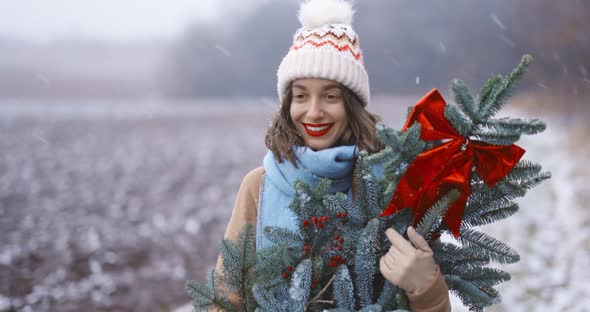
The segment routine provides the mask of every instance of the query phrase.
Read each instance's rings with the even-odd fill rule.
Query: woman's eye
[[[302,100],[305,99],[305,94],[296,94],[295,93],[294,98],[298,100]]]
[[[334,101],[339,99],[340,97],[339,95],[335,94],[328,94],[327,96],[326,94],[326,99],[331,100],[329,101]]]

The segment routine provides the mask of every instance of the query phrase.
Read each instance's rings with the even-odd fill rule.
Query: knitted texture
[[[287,91],[287,87],[292,81],[302,78],[319,78],[337,81],[355,92],[365,106],[369,103],[370,97],[368,76],[364,67],[363,55],[359,45],[359,39],[351,24],[353,11],[350,3],[343,0],[312,0],[302,4],[298,17],[303,26],[294,33],[293,43],[289,51],[282,61],[277,72],[278,81],[277,85],[279,97],[282,101]]]

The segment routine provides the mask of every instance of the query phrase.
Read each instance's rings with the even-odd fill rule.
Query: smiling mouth
[[[333,127],[334,123],[316,124],[306,123],[302,123],[308,135],[315,137],[320,137],[328,133],[332,127]]]

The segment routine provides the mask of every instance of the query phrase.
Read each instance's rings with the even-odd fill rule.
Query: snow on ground
[[[0,311],[16,307],[26,311],[164,311],[189,301],[183,289],[185,279],[200,279],[217,256],[216,245],[221,238],[239,183],[246,172],[260,164],[264,153],[263,137],[271,112],[277,107],[269,99],[234,106],[219,102],[177,105],[154,103],[143,105],[95,102],[84,105],[57,103],[51,108],[43,103],[1,103],[0,108],[0,228]],[[548,120],[548,130],[543,134],[523,138],[519,144],[528,150],[524,158],[538,162],[553,173],[553,178],[532,191],[520,202],[521,210],[515,216],[486,227],[485,231],[508,243],[521,254],[521,262],[502,267],[513,275],[513,279],[501,286],[504,302],[489,311],[584,311],[590,307],[590,292],[587,287],[590,248],[589,213],[585,204],[590,198],[585,180],[590,174],[584,164],[589,152],[585,126],[566,122],[556,117],[535,115]],[[383,116],[390,126],[401,127],[407,109],[418,97],[373,100],[371,109]],[[454,299],[454,311],[466,310]],[[513,110],[510,114],[516,116],[532,115]]]

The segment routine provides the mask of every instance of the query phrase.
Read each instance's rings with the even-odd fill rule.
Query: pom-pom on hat
[[[298,17],[302,25],[295,33],[293,37],[293,44],[287,54],[283,59],[278,69],[277,74],[278,81],[277,85],[279,97],[282,101],[287,92],[287,88],[292,81],[301,78],[317,78],[333,80],[343,84],[357,94],[365,107],[369,103],[370,97],[368,76],[364,67],[362,52],[360,48],[357,34],[351,26],[354,12],[351,3],[344,0],[310,0],[301,4]]]

